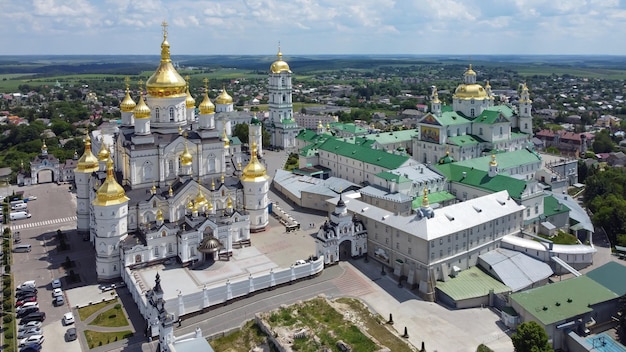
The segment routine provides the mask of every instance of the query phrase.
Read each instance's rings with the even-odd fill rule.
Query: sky
[[[275,55],[279,42],[283,55],[347,54],[498,55],[559,55],[572,54],[595,55],[626,55],[626,0],[211,0],[0,0],[0,55],[80,55],[123,54],[159,55],[162,38],[162,21],[168,21],[168,37],[172,55]]]

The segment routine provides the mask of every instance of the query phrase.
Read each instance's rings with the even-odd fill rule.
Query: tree
[[[537,323],[533,321],[525,322],[519,325],[516,332],[511,337],[515,352],[552,352],[553,350],[549,344],[548,337],[544,329]]]
[[[233,135],[239,138],[240,140],[243,144],[247,144],[249,141],[249,125],[244,123],[240,124],[235,125],[235,127],[233,131]]]
[[[613,151],[614,143],[611,138],[607,130],[602,130],[596,134],[594,140],[592,144],[592,148],[595,153],[607,153]]]

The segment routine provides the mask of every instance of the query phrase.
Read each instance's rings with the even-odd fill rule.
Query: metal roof
[[[626,295],[626,280],[622,279],[626,277],[626,267],[616,262],[611,261],[587,273],[586,276],[597,282],[620,296]]]
[[[484,269],[489,271],[496,275],[499,280],[516,292],[548,278],[554,273],[548,264],[532,258],[522,253],[504,248],[499,248],[479,256],[480,260],[485,263],[489,267]]]
[[[495,279],[477,267],[472,267],[458,273],[456,277],[450,279],[444,282],[440,281],[436,282],[436,288],[451,298],[456,301],[485,296],[489,294],[492,289],[494,293],[502,293],[512,291],[509,287]]]

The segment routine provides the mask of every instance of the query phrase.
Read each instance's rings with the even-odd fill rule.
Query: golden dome
[[[178,97],[185,96],[187,83],[177,72],[172,63],[170,55],[170,46],[167,40],[167,23],[163,21],[163,41],[161,45],[161,59],[160,64],[156,71],[146,82],[146,87],[149,95],[156,97]]]
[[[233,202],[230,194],[228,194],[227,203],[227,207],[228,209],[232,209],[233,207]]]
[[[156,213],[156,220],[158,221],[162,221],[164,220],[163,213],[161,210],[162,209],[158,209]]]
[[[187,83],[186,94],[186,107],[189,108],[195,108],[195,104],[196,102],[194,98],[192,96],[189,90],[189,86]]]
[[[248,182],[266,182],[269,178],[266,173],[266,169],[262,163],[257,159],[257,146],[254,141],[252,145],[251,155],[251,159],[247,166],[244,168],[242,178],[241,176],[241,181]]]
[[[187,141],[185,141],[185,145],[184,150],[180,158],[181,164],[183,166],[190,166],[192,163],[193,158],[191,153],[189,151],[187,145]]]
[[[195,199],[195,205],[200,206],[206,203],[207,200],[200,188],[199,186],[198,189],[198,193]]]
[[[208,206],[207,209],[208,211],[212,211],[213,209],[213,204],[212,202],[208,202]]]
[[[426,208],[429,207],[428,190],[429,189],[424,188],[423,192],[422,207]]]
[[[109,159],[110,153],[109,149],[107,147],[103,142],[102,145],[99,152],[98,151],[98,156],[97,156],[99,161],[105,161]]]
[[[490,82],[488,81],[486,81],[485,87],[486,89],[491,88]]]
[[[90,173],[99,170],[99,164],[98,160],[91,150],[91,140],[88,134],[85,139],[85,149],[83,154],[80,158],[77,163],[77,171],[85,173]]]
[[[472,65],[470,63],[469,67],[464,74],[465,75],[467,75],[476,76],[476,72],[472,69]]]
[[[478,99],[476,100],[484,99],[488,97],[486,91],[481,85],[477,84],[460,84],[456,89],[453,98],[460,99]]]
[[[156,194],[157,190],[156,186],[153,181],[153,184],[151,188],[151,193],[152,195]]]
[[[122,112],[132,112],[136,105],[136,104],[130,95],[129,84],[130,80],[129,77],[125,77],[126,89],[126,94],[120,105],[120,108]]]
[[[319,129],[323,129],[324,127],[321,120],[320,121],[319,119],[317,128]]]
[[[204,98],[199,107],[200,111],[200,114],[213,114],[215,110],[215,106],[211,101],[209,97],[207,92],[205,90],[204,97]]]
[[[186,209],[191,209],[189,210],[193,209],[194,204],[193,204],[192,200],[188,200],[190,201],[188,202],[186,207],[188,208]]]
[[[282,54],[279,46],[279,49],[277,55],[277,60],[272,63],[270,67],[271,74],[272,73],[277,73],[286,72],[291,73],[289,66],[286,62],[282,60]]]
[[[105,180],[99,188],[96,193],[96,198],[93,203],[94,205],[101,206],[106,206],[117,205],[122,204],[128,201],[129,199],[125,194],[123,187],[118,183],[114,177],[113,172],[113,162],[110,157],[107,161],[107,175]]]
[[[221,92],[219,96],[216,99],[216,104],[231,104],[233,103],[233,99],[232,98],[226,91],[224,87],[223,87]]]
[[[142,119],[149,118],[151,113],[150,109],[145,102],[143,97],[143,93],[140,93],[140,98],[139,102],[136,106],[133,111],[134,117],[138,119]],[[142,81],[139,85],[141,86]]]
[[[489,164],[491,166],[496,166],[498,165],[496,159],[496,155],[494,154],[492,154],[491,159],[492,159]]]

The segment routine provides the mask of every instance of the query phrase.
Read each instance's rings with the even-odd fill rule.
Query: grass
[[[118,303],[115,307],[108,310],[99,314],[89,325],[92,325],[106,327],[115,327],[128,326],[129,323],[125,316],[124,312],[121,307]]]
[[[257,346],[264,344],[267,340],[266,336],[252,320],[250,320],[244,324],[241,330],[238,331],[223,337],[211,340],[211,345],[215,351],[239,351],[246,352]],[[270,352],[276,352],[277,350],[272,346],[270,346]]]
[[[548,236],[543,234],[538,234],[540,237],[551,240],[554,244],[558,244],[571,245],[578,244],[578,241],[576,237],[572,235],[565,232],[559,230],[557,234],[555,236],[551,237]]]
[[[119,303],[117,298],[115,299],[110,301],[102,302],[83,307],[78,309],[79,316],[82,321],[85,321],[86,319],[97,311],[107,306],[115,303]]]
[[[339,298],[336,302],[346,304],[360,316],[360,320],[364,323],[364,326],[368,333],[386,347],[395,352],[410,352],[414,350],[395,334],[389,330],[386,326],[381,324],[382,320],[380,316],[372,314],[363,303],[355,299],[349,298]]]
[[[132,331],[128,330],[117,332],[101,332],[89,330],[85,330],[84,332],[88,345],[90,349],[120,340],[133,336]]]

